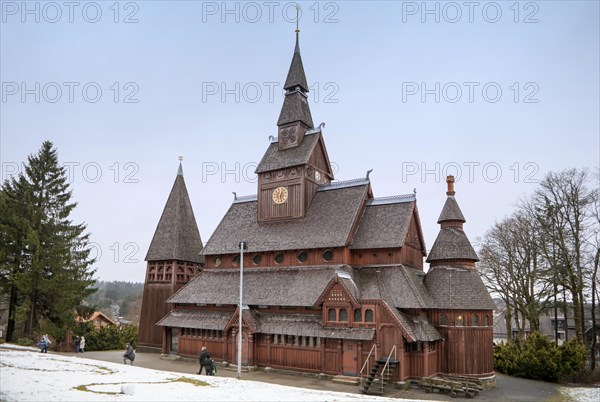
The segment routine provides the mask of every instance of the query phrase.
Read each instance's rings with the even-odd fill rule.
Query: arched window
[[[261,254],[255,254],[253,257],[253,261],[254,265],[259,265],[261,261]]]
[[[232,262],[234,266],[238,266],[240,262],[240,257],[239,255],[235,255],[232,260]]]
[[[473,314],[471,318],[471,326],[479,326],[479,318],[477,314]]]
[[[463,326],[464,324],[464,316],[460,314],[456,316],[456,326]]]
[[[337,321],[336,316],[336,310],[332,308],[329,308],[328,311],[328,321]]]
[[[489,315],[486,314],[484,317],[484,324],[485,326],[489,326]]]
[[[447,325],[448,323],[448,319],[446,314],[441,314],[440,319],[440,325]]]
[[[339,310],[339,321],[343,322],[347,322],[348,320],[348,310],[344,308]]]
[[[365,322],[372,322],[374,321],[373,310],[371,309],[366,309],[365,312]]]
[[[284,255],[282,253],[278,253],[275,257],[275,261],[277,264],[281,264],[282,263],[284,259]]]
[[[354,322],[362,322],[362,313],[360,308],[358,308],[354,310]]]

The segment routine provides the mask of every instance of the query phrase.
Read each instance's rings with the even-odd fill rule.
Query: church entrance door
[[[342,375],[356,376],[357,374],[358,354],[358,350],[356,341],[348,340],[344,340],[343,342]]]

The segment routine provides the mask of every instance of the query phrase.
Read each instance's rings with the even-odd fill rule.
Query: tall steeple
[[[175,181],[161,216],[146,256],[147,266],[140,319],[138,351],[159,351],[162,346],[162,329],[154,325],[171,310],[171,306],[165,301],[200,272],[203,264],[203,258],[199,254],[203,246],[183,176],[181,157]]]
[[[176,260],[200,263],[201,261],[199,254],[203,246],[190,201],[184,179],[181,161],[180,162],[176,178],[151,243],[145,261],[172,260]]]
[[[448,189],[446,193],[447,198],[437,223],[440,224],[440,231],[426,261],[433,266],[439,265],[458,266],[466,268],[475,268],[475,262],[479,261],[478,257],[465,233],[463,229],[463,225],[466,221],[455,198],[454,183],[454,176],[447,176],[447,181]]]
[[[279,137],[278,141],[280,149],[284,149],[296,147],[300,145],[306,132],[314,127],[314,126],[308,103],[308,94],[309,90],[303,66],[299,44],[299,29],[296,29],[296,41],[295,48],[292,60],[284,86],[285,92],[285,96],[283,104],[277,124]]]

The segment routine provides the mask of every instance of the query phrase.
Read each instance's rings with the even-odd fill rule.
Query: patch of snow
[[[596,387],[595,388],[585,387],[559,387],[558,389],[561,394],[566,397],[573,401],[582,402],[596,402],[600,401],[600,388]]]
[[[258,382],[225,378],[188,375],[87,359],[77,356],[67,356],[51,354],[42,354],[36,349],[4,344],[0,346],[0,401],[16,401],[160,401],[165,400],[192,401],[328,401],[332,402],[351,401],[367,401],[396,402],[405,400],[355,394],[313,390]],[[195,379],[203,381],[208,384],[202,387],[194,384]]]

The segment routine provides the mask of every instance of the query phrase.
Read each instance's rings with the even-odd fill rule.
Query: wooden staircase
[[[376,360],[376,361],[372,368],[362,380],[360,393],[372,395],[383,395],[384,390],[389,381],[392,373],[399,363],[395,360],[389,359],[389,357]]]

